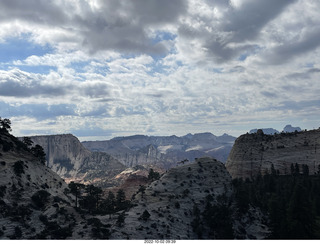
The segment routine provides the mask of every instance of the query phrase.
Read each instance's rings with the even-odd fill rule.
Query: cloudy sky
[[[12,119],[13,134],[18,136],[25,135],[71,133],[82,139],[103,139],[134,134],[157,135],[182,135],[208,131],[218,135],[225,133],[237,136],[255,128],[271,127],[280,130],[288,123],[306,129],[318,128],[320,124],[320,0],[136,0],[132,1],[124,0],[0,0],[0,117]]]

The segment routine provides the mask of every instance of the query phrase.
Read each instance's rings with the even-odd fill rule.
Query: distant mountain
[[[138,135],[123,137],[117,137],[110,140],[102,141],[85,141],[81,143],[91,151],[105,152],[111,155],[125,165],[131,167],[138,165],[154,164],[165,168],[169,168],[177,165],[177,163],[184,160],[184,162],[190,161],[191,162],[196,158],[204,156],[211,156],[223,162],[225,162],[236,138],[226,134],[220,136],[216,136],[210,133],[200,133],[196,134],[188,134],[182,137],[174,136],[150,136]]]
[[[271,128],[262,128],[260,129],[264,132],[263,133],[268,135],[279,134],[279,131],[275,129]],[[253,130],[250,130],[249,134],[250,132],[250,134],[257,133],[258,129],[251,129]]]
[[[85,148],[76,137],[70,134],[66,134],[62,135],[36,136],[30,137],[34,143],[43,146],[46,156],[47,166],[67,181],[75,181],[85,183],[95,182],[95,185],[104,187],[113,186],[115,182],[112,182],[114,176],[118,174],[126,168],[125,166],[108,154],[103,152],[92,152]]]
[[[289,133],[297,131],[300,132],[301,130],[301,128],[299,127],[293,127],[290,125],[286,125],[282,131],[283,132]],[[261,128],[261,130],[262,130],[264,134],[271,135],[277,134],[281,133],[277,130],[272,128]],[[250,130],[249,134],[257,133],[258,129],[254,129]]]
[[[283,130],[283,132],[286,132],[291,133],[296,131],[299,132],[301,131],[301,128],[299,127],[293,127],[290,125],[286,125]]]

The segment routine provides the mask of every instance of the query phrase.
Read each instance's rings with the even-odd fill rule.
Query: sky
[[[124,0],[0,0],[0,116],[11,120],[14,135],[19,136],[71,133],[83,140],[100,140],[137,134],[150,135],[175,135],[180,136],[190,133],[211,132],[216,135],[227,134],[238,136],[254,128],[274,128],[281,131],[288,123],[308,130],[320,127],[320,0],[136,0],[132,1]]]

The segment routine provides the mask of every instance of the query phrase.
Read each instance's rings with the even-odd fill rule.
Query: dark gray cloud
[[[63,24],[67,22],[68,18],[67,12],[64,12],[60,5],[56,5],[57,1],[53,1],[31,0],[27,1],[21,0],[2,0],[0,3],[0,16],[2,21],[15,20],[22,20],[42,25],[53,25],[55,26],[59,24]]]
[[[168,23],[174,23],[180,15],[186,12],[187,1],[179,0],[166,0],[162,1],[152,0],[121,1],[117,0],[112,0],[110,1],[104,1],[101,9],[98,13],[93,13],[85,17],[81,22],[86,27],[83,33],[85,37],[84,41],[84,45],[88,46],[90,50],[95,51],[103,49],[115,49],[124,52],[146,53],[157,54],[164,53],[168,51],[166,46],[161,43],[153,43],[148,34],[148,27],[162,25]]]
[[[3,21],[17,20],[26,22],[33,25],[42,26],[45,28],[59,28],[64,31],[68,31],[76,36],[74,42],[78,42],[78,37],[82,40],[80,44],[87,48],[90,52],[94,53],[100,50],[110,49],[122,52],[133,53],[140,53],[161,54],[169,51],[165,44],[160,42],[154,43],[148,34],[149,27],[154,27],[169,23],[175,23],[179,16],[187,11],[187,1],[181,0],[137,0],[133,1],[117,0],[99,1],[100,7],[97,9],[92,8],[86,1],[73,2],[63,1],[49,1],[33,0],[29,1],[17,0],[5,0],[0,2],[0,16]],[[59,40],[71,41],[68,36],[62,35]]]
[[[271,21],[285,11],[288,6],[296,2],[295,0],[281,0],[283,1],[273,0],[268,1],[260,0],[255,1],[246,1],[239,6],[241,7],[234,7],[228,4],[228,1],[206,1],[211,7],[216,6],[222,9],[223,16],[223,20],[218,20],[214,22],[207,17],[201,16],[193,16],[198,19],[200,24],[181,23],[178,29],[178,35],[189,40],[196,39],[200,40],[202,46],[205,50],[207,55],[213,59],[216,63],[223,63],[231,60],[235,58],[244,59],[248,56],[257,53],[260,49],[258,38],[261,34],[262,29]],[[250,44],[246,43],[250,40]]]
[[[225,17],[225,21],[223,22],[221,27],[223,31],[228,32],[232,32],[231,42],[242,42],[246,40],[251,40],[255,38],[260,32],[263,27],[269,22],[282,13],[287,6],[297,1],[295,0],[256,0],[252,1],[247,1],[242,4],[240,8],[230,8]]]
[[[307,32],[303,34],[301,38],[294,38],[293,40],[287,41],[276,47],[272,49],[267,52],[265,59],[267,63],[277,65],[284,63],[289,60],[293,59],[302,54],[312,51],[320,46],[320,30],[319,26],[314,28],[310,28]]]
[[[209,36],[206,40],[204,46],[208,50],[208,55],[213,57],[216,62],[222,63],[230,60],[245,52],[247,56],[255,53],[256,49],[260,47],[256,44],[242,44],[246,41],[254,41],[259,35],[263,27],[285,10],[287,6],[295,2],[292,0],[272,0],[268,1],[260,0],[255,1],[249,1],[242,4],[240,8],[228,7],[222,23],[217,26],[218,30]],[[224,37],[221,33],[227,33]],[[231,44],[241,44],[239,45],[229,45]]]

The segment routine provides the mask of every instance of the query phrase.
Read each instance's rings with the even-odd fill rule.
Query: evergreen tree
[[[11,127],[11,123],[10,119],[4,118],[6,119],[1,119],[1,116],[0,118],[0,130],[7,132],[8,132],[12,131]]]
[[[68,186],[70,190],[71,193],[75,195],[76,198],[75,202],[75,206],[77,209],[78,205],[78,199],[81,195],[81,188],[82,190],[85,186],[85,185],[78,183],[73,182],[75,181],[71,181]]]
[[[46,159],[46,155],[43,148],[39,145],[38,144],[36,145],[35,146],[31,148],[31,152],[35,155],[34,156],[38,158],[43,165],[45,165]]]
[[[23,137],[23,143],[28,147],[32,146],[33,142],[30,137]]]
[[[309,174],[309,169],[308,165],[304,164],[305,165],[302,165],[303,174],[304,176],[308,176]]]
[[[288,234],[287,238],[292,239],[309,239],[314,237],[313,233],[315,229],[316,225],[316,221],[314,212],[310,201],[307,193],[308,191],[299,181],[295,186],[294,191],[290,199],[287,211],[287,224]]]

